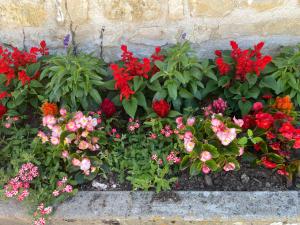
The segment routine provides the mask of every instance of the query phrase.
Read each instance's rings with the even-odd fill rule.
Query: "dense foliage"
[[[76,52],[69,49],[66,54],[51,56],[43,40],[38,47],[33,47],[28,51],[0,46],[0,155],[2,159],[0,166],[0,183],[5,197],[28,201],[36,207],[34,213],[34,225],[45,225],[45,219],[52,211],[52,206],[75,194],[78,186],[91,181],[97,176],[106,179],[113,175],[121,182],[129,183],[134,190],[169,190],[177,180],[179,172],[188,170],[191,176],[200,176],[204,174],[238,170],[242,160],[250,161],[254,165],[267,167],[290,180],[299,169],[300,131],[298,117],[300,96],[299,85],[299,58],[300,52],[298,48],[284,48],[276,58],[261,53],[264,43],[259,43],[251,49],[241,49],[236,42],[232,41],[230,51],[216,51],[216,60],[206,59],[199,60],[187,42],[164,48],[157,47],[152,55],[147,58],[139,59],[125,45],[121,46],[122,53],[120,61],[109,64],[91,55]],[[68,42],[65,38],[64,43],[67,48]]]

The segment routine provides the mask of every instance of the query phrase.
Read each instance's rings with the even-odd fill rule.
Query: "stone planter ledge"
[[[104,191],[81,191],[73,198],[66,201],[58,207],[56,213],[51,218],[48,224],[54,225],[161,225],[270,225],[300,225],[300,192],[295,191],[273,192],[213,192],[185,191],[169,192],[157,195],[153,192]],[[31,218],[25,209],[13,201],[0,201],[0,225],[31,225]]]

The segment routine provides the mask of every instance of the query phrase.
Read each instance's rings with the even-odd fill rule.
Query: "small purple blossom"
[[[68,34],[64,37],[63,44],[64,42],[64,47],[67,48],[69,44],[70,38],[70,34]]]

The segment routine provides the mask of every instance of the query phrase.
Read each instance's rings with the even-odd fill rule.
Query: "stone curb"
[[[210,192],[186,191],[170,192],[158,195],[153,192],[103,191],[89,191],[87,192],[80,192],[73,198],[68,200],[58,207],[56,213],[52,218],[50,224],[61,225],[69,224],[80,225],[165,225],[169,224],[180,225],[190,224],[209,225],[215,224],[218,225],[284,225],[300,225],[300,192],[295,191],[275,192]],[[18,206],[16,202],[11,201],[7,202],[2,201],[0,204],[0,225],[23,225],[30,224],[31,219],[27,214],[25,209]]]

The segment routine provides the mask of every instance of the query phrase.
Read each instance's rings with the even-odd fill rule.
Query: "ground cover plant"
[[[64,42],[67,50],[65,54],[55,55],[50,54],[45,41],[27,51],[11,47],[0,46],[0,153],[2,160],[0,166],[0,178],[1,194],[3,198],[14,198],[21,202],[26,202],[33,206],[32,212],[35,225],[44,224],[56,205],[96,179],[107,180],[114,179],[134,190],[154,190],[158,192],[173,189],[182,183],[182,176],[207,178],[211,174],[233,174],[244,166],[246,162],[258,171],[267,169],[273,174],[291,182],[299,171],[300,130],[299,125],[298,48],[286,48],[273,57],[262,53],[264,43],[260,42],[251,49],[241,49],[235,41],[230,42],[232,51],[215,51],[216,59],[198,59],[187,41],[171,46],[154,48],[154,53],[147,58],[138,59],[125,44],[121,46],[121,61],[107,63],[96,57],[68,48],[67,38]]]

